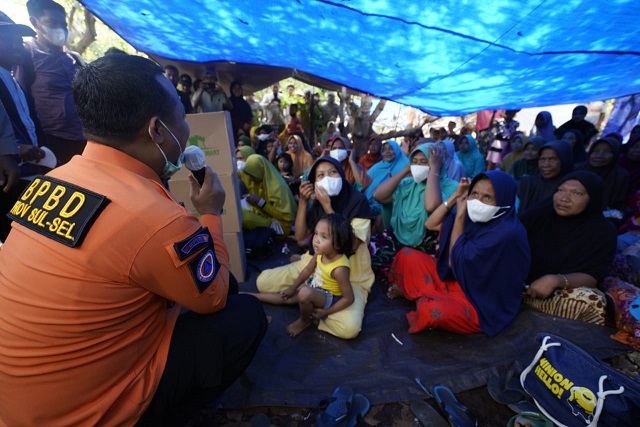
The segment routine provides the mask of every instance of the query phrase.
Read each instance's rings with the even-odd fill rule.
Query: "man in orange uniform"
[[[226,196],[216,175],[208,166],[202,187],[192,178],[191,200],[201,216],[199,221],[176,202],[160,183],[179,168],[189,134],[182,104],[173,86],[156,64],[138,56],[114,55],[102,57],[78,72],[73,84],[74,96],[88,142],[84,153],[47,175],[35,178],[12,209],[13,228],[0,253],[0,425],[168,425],[183,425],[191,415],[226,389],[248,367],[266,330],[266,317],[257,299],[246,295],[227,295],[230,275],[228,255],[222,237],[221,213]]]

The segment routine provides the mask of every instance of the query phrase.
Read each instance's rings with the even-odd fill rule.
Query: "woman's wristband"
[[[443,203],[443,204],[446,208],[449,212],[450,211],[450,207],[448,201],[449,200],[445,200]]]
[[[558,274],[558,276],[559,276],[563,279],[564,283],[564,289],[568,289],[569,287],[569,281],[567,277],[563,274]]]

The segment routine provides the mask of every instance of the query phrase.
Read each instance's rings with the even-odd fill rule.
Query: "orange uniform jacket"
[[[161,377],[167,357],[171,336],[181,305],[199,313],[212,313],[225,307],[228,285],[228,255],[222,239],[221,218],[204,214],[200,221],[175,202],[162,186],[156,173],[146,165],[113,148],[90,142],[82,156],[76,156],[66,165],[52,171],[50,176],[105,196],[111,201],[97,217],[79,246],[72,248],[14,222],[12,232],[0,250],[0,425],[133,425],[150,403]],[[206,288],[198,287],[192,265],[208,248],[195,251],[181,261],[174,243],[184,241],[199,231],[201,226],[208,227],[220,266],[217,275]]]

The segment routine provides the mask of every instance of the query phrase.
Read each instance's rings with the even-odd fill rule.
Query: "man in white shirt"
[[[282,96],[279,92],[279,86],[277,83],[272,86],[273,92],[265,94],[262,100],[261,104],[264,109],[266,117],[266,124],[274,126],[278,126],[279,128],[285,124],[284,118],[280,107],[280,103]]]
[[[217,78],[213,72],[209,70],[207,70],[204,75],[201,83],[197,91],[193,94],[192,103],[195,110],[202,113],[211,112],[219,112],[225,110],[230,110],[233,108],[232,104],[223,89],[219,86]]]

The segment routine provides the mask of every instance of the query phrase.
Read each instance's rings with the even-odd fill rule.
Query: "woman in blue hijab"
[[[438,143],[439,148],[443,151],[444,159],[443,168],[446,172],[447,177],[457,182],[459,182],[461,178],[465,176],[466,171],[463,165],[460,161],[456,152],[454,143],[446,139],[439,142]]]
[[[382,182],[386,181],[389,177],[397,174],[405,168],[409,163],[408,157],[402,151],[399,145],[394,141],[386,141],[381,148],[382,160],[374,164],[367,173],[371,177],[372,181],[366,189],[364,193],[368,200],[373,214],[381,214],[381,206],[373,197],[374,192]]]
[[[457,186],[456,182],[448,178],[442,165],[442,158],[435,143],[425,143],[417,147],[410,155],[410,163],[403,170],[380,185],[374,194],[375,199],[382,204],[392,204],[392,212],[389,225],[395,237],[402,246],[408,246],[421,249],[426,252],[434,253],[437,234],[428,232],[423,225],[433,209],[455,192]],[[428,187],[432,189],[430,198],[425,196],[428,191]]]
[[[470,135],[463,135],[460,139],[458,146],[459,151],[457,153],[459,160],[463,164],[465,171],[465,176],[471,178],[484,171],[485,171],[485,160],[479,150],[475,139]]]
[[[516,182],[513,177],[501,171],[490,171],[476,176],[470,183],[468,178],[462,179],[456,192],[446,200],[431,214],[426,224],[432,230],[441,229],[440,245],[437,262],[431,257],[408,248],[403,249],[395,258],[390,278],[393,285],[387,294],[391,298],[401,296],[417,302],[417,309],[407,314],[410,332],[418,332],[427,328],[437,328],[464,334],[483,332],[490,336],[495,336],[507,328],[514,320],[519,310],[530,260],[530,254],[526,231],[518,219],[515,211]]]

